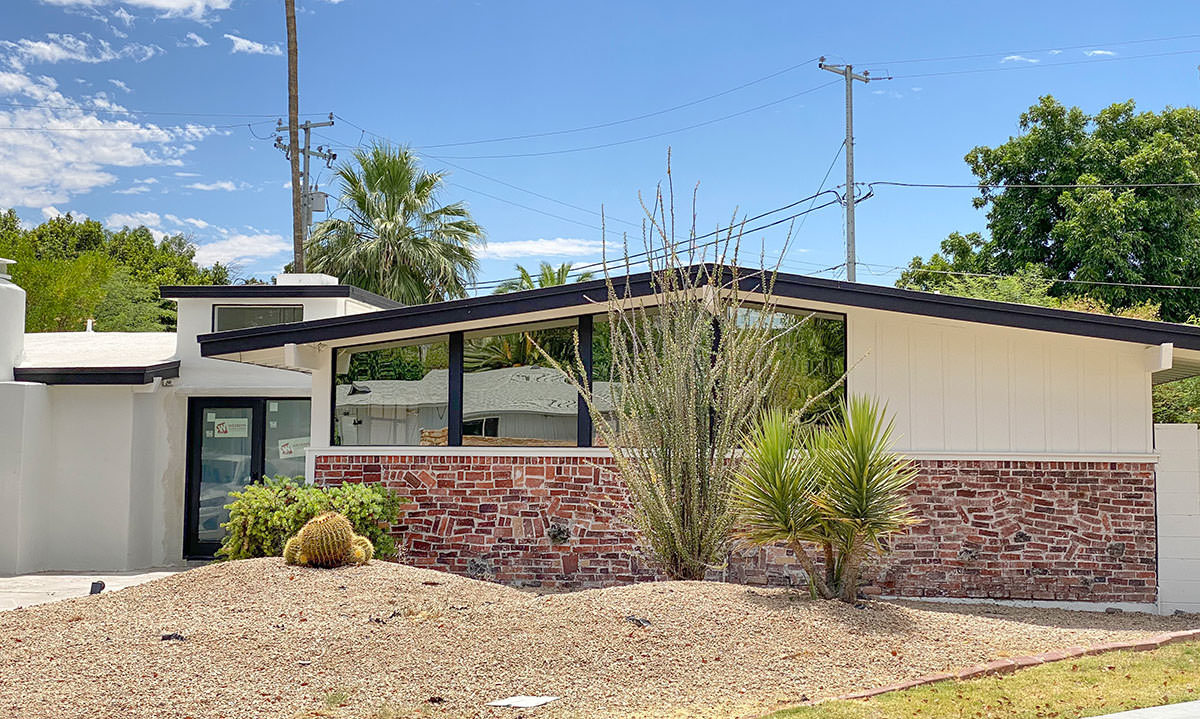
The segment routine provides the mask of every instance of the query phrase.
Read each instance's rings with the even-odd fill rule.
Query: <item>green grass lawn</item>
[[[948,681],[879,696],[865,701],[833,701],[816,706],[788,709],[772,714],[769,719],[1073,719],[1190,700],[1200,700],[1200,644],[1183,643],[1148,652],[1122,652],[1072,659],[1023,670],[1010,675],[962,681]]]

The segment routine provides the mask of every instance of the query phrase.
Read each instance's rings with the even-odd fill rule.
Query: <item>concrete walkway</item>
[[[88,595],[93,581],[105,582],[105,592],[113,591],[167,576],[187,569],[187,567],[174,567],[138,571],[103,574],[97,573],[42,573],[0,578],[0,611],[57,601],[70,598]]]
[[[1096,717],[1092,719],[1197,719],[1200,715],[1200,701],[1195,701],[1142,709]]]

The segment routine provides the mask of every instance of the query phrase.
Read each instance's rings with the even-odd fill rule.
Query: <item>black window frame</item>
[[[418,344],[433,341],[440,337],[445,337],[448,344],[447,447],[463,447],[464,335],[463,331],[432,333],[428,336],[402,340],[406,344]],[[574,318],[579,336],[580,357],[586,371],[586,382],[591,388],[594,372],[593,343],[595,322],[606,317],[605,313],[589,313],[561,319],[568,321]],[[375,447],[383,445],[339,445],[334,442],[336,414],[337,365],[339,352],[362,351],[379,343],[335,347],[331,350],[333,371],[330,383],[329,439],[330,447]],[[847,313],[777,304],[773,311],[796,315],[812,314],[829,319],[838,318],[842,325],[842,354],[845,362],[848,349],[847,334],[848,318]],[[593,448],[593,418],[581,394],[577,397],[577,448]],[[505,334],[505,327],[518,328],[528,325],[500,325],[484,330],[489,334]],[[546,447],[547,452],[564,447]],[[472,330],[469,334],[478,335],[482,330]],[[842,393],[847,391],[843,383]]]
[[[293,303],[273,303],[269,304],[249,303],[214,303],[211,309],[210,326],[212,332],[235,331],[239,329],[248,329],[254,327],[272,326],[276,324],[290,324],[304,321],[304,305]],[[267,325],[254,325],[245,327],[222,330],[217,328],[217,318],[218,310],[227,308],[296,309],[300,310],[300,319],[281,323],[274,323]]]

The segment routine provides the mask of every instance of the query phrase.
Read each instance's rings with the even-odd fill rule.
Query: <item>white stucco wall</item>
[[[847,382],[851,392],[872,394],[886,402],[895,419],[897,448],[907,451],[937,453],[1152,454],[1151,379],[1144,345],[853,308],[847,314],[847,363],[853,367]]]

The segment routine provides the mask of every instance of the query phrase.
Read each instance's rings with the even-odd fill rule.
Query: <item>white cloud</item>
[[[231,6],[233,0],[42,0],[43,3],[67,8],[93,8],[119,3],[125,6],[158,12],[162,17],[182,17],[204,22],[213,11],[226,10]]]
[[[116,79],[109,79],[108,81],[110,84],[126,93],[132,92],[131,88],[127,84],[120,80]]]
[[[119,230],[125,227],[134,228],[144,226],[149,230],[156,241],[160,241],[168,235],[161,227],[161,217],[158,213],[147,211],[130,213],[117,213],[111,214],[104,220],[104,224],[112,229]]]
[[[279,44],[268,45],[227,33],[223,36],[232,42],[231,53],[259,54],[264,55],[279,56],[283,54]]]
[[[93,64],[125,59],[142,62],[164,52],[159,46],[136,43],[131,43],[115,48],[105,40],[96,38],[86,32],[79,35],[56,33],[48,33],[43,40],[24,38],[14,41],[0,41],[0,54],[14,70],[21,71],[29,64],[52,64],[62,62],[77,62]]]
[[[1084,54],[1089,57],[1098,56],[1115,56],[1117,53],[1113,51],[1099,49],[1096,50],[1090,50],[1084,51]]]
[[[53,219],[62,215],[63,213],[54,206],[49,206],[41,208],[41,212],[44,218],[47,220]]]
[[[178,171],[173,173],[176,177],[186,178],[195,177],[201,177],[200,173],[190,172]]]
[[[534,257],[566,257],[591,256],[601,254],[603,243],[595,240],[558,238],[552,239],[522,240],[490,242],[476,254],[483,258],[494,259],[512,259]]]
[[[190,151],[194,139],[206,133],[195,127],[180,129],[147,124],[106,114],[102,117],[95,113],[100,108],[120,108],[100,95],[80,99],[68,97],[59,91],[54,79],[0,70],[0,98],[22,104],[36,103],[37,107],[0,107],[0,127],[38,127],[46,131],[17,131],[0,133],[0,207],[24,207],[39,208],[67,202],[73,196],[114,184],[118,180],[112,169],[182,164],[180,157]]]
[[[1060,50],[1054,49],[1056,50],[1051,50],[1050,49],[1049,54],[1053,55],[1057,55],[1062,53],[1062,50]]]
[[[132,195],[146,193],[150,191],[149,187],[145,185],[135,185],[128,188],[113,191],[113,194],[126,195]]]
[[[181,218],[173,214],[165,214],[164,218],[173,223],[180,226],[191,225],[199,229],[205,229],[211,226],[210,223],[198,218]]]
[[[210,183],[204,183],[198,182],[185,185],[185,189],[190,189],[202,191],[225,191],[232,192],[246,187],[244,183],[240,185],[228,180],[222,180]]]
[[[215,262],[226,264],[239,263],[273,257],[292,250],[292,242],[279,234],[265,233],[248,235],[238,233],[219,240],[198,244],[195,260],[202,265],[210,265]]]
[[[119,21],[126,27],[132,27],[134,20],[134,16],[126,11],[123,7],[118,7],[112,14],[113,18]]]
[[[185,37],[186,41],[181,41],[177,43],[177,46],[182,47],[204,47],[209,45],[209,42],[195,32],[188,32]]]
[[[141,184],[155,184],[159,182],[158,178],[152,177],[146,177],[148,178],[135,179],[134,183]]]
[[[1038,63],[1039,59],[1030,58],[1020,55],[1010,55],[1003,58],[1001,62],[1004,63],[1015,62],[1034,63]]]

